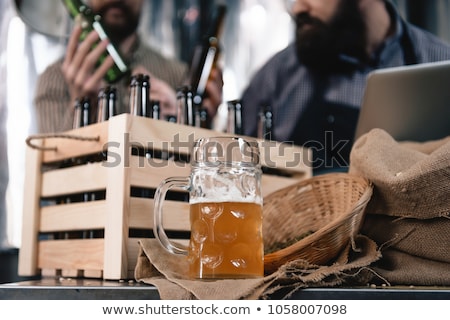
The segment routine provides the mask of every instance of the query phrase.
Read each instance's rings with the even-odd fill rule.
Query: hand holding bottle
[[[105,85],[103,79],[106,73],[115,63],[110,55],[106,57],[98,67],[97,64],[102,54],[104,54],[109,43],[109,40],[99,41],[99,36],[96,31],[91,31],[82,42],[79,41],[82,30],[81,26],[76,24],[69,39],[66,53],[62,67],[62,72],[67,83],[72,101],[79,97],[85,96],[96,97],[97,94],[101,87]]]
[[[219,107],[223,100],[223,82],[222,69],[218,67],[214,67],[211,71],[207,84],[206,83],[205,93],[202,105],[208,112],[210,119],[212,119],[216,114]]]
[[[76,23],[70,38],[67,51],[62,68],[62,72],[69,87],[72,102],[78,97],[83,96],[94,97],[104,84],[102,78],[109,83],[114,83],[128,73],[128,66],[115,46],[111,43],[103,25],[101,16],[95,13],[91,7],[81,0],[62,0],[69,14]]]

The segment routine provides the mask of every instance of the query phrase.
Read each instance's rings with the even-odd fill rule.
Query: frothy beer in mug
[[[169,178],[162,182],[155,193],[155,221],[154,226],[155,236],[168,251],[177,254],[186,254],[189,264],[189,277],[199,279],[252,278],[264,276],[262,225],[262,205],[261,178],[262,174],[259,162],[259,147],[257,141],[248,141],[235,137],[211,137],[197,140],[193,148],[191,162],[191,172],[189,177],[175,177]],[[167,237],[162,227],[162,203],[168,189],[175,187],[183,188],[189,191],[189,197],[191,236],[188,248],[183,248],[170,241]]]
[[[249,278],[262,276],[264,271],[263,261],[262,220],[262,208],[260,204],[253,202],[207,202],[191,203],[190,208],[191,236],[188,257],[190,269],[190,276],[196,278]]]

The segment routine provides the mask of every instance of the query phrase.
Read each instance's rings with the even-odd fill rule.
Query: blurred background
[[[68,35],[71,29],[71,22],[60,0],[1,0],[0,5],[0,283],[17,280],[17,254],[21,241],[22,211],[25,157],[25,139],[31,134],[36,133],[36,123],[32,103],[36,80],[48,65],[63,55]],[[224,70],[224,102],[239,98],[253,74],[269,57],[286,46],[291,41],[293,34],[293,25],[290,17],[286,11],[284,0],[226,0],[228,9],[222,40],[223,53],[221,62]],[[212,10],[216,3],[208,0],[145,0],[140,29],[143,39],[166,56],[176,57],[188,63],[193,49],[205,31]],[[392,0],[402,15],[410,22],[429,31],[450,42],[450,0]],[[222,130],[225,125],[226,108],[224,103],[219,110],[215,125],[216,130]]]

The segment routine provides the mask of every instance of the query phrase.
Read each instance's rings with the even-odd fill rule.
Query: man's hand
[[[203,102],[203,106],[206,108],[211,120],[216,115],[218,108],[222,102],[223,96],[223,81],[222,70],[214,67],[211,71],[205,90],[205,96]]]
[[[99,37],[96,31],[90,32],[80,44],[79,40],[82,30],[81,26],[77,24],[74,28],[70,37],[62,67],[62,71],[68,86],[72,103],[75,99],[87,96],[94,98],[102,86],[104,86],[103,79],[108,69],[112,67],[114,63],[113,59],[109,56],[104,60],[100,66],[96,66],[100,57],[106,50],[109,40],[99,41]]]

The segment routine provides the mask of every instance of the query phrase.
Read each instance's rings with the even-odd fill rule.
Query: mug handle
[[[187,255],[188,251],[186,246],[172,242],[170,240],[164,230],[163,225],[163,203],[165,199],[167,193],[171,188],[177,187],[185,190],[189,190],[190,184],[190,177],[171,177],[162,181],[158,187],[155,193],[154,198],[154,222],[153,229],[155,237],[166,250],[174,254]]]

